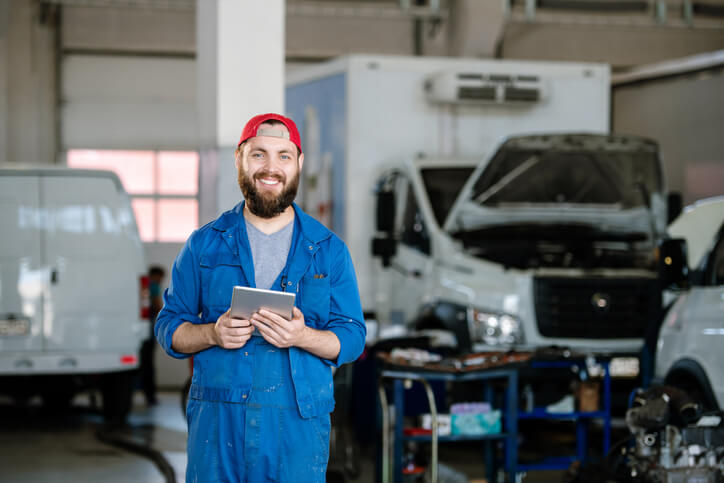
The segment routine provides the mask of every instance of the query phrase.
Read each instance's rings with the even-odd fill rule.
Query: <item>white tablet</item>
[[[295,300],[295,294],[293,293],[261,289],[238,286],[235,286],[233,290],[231,309],[231,317],[241,319],[248,319],[261,308],[269,310],[289,320],[292,320],[292,310]]]

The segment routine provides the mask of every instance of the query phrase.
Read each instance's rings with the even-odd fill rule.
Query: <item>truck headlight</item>
[[[474,342],[482,342],[489,345],[509,345],[518,344],[524,342],[523,332],[520,321],[512,315],[481,309],[473,309],[468,309],[468,315],[471,339]]]

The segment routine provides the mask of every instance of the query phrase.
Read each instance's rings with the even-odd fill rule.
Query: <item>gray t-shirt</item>
[[[257,288],[264,289],[270,289],[272,285],[284,268],[286,264],[291,245],[294,224],[294,220],[281,229],[274,233],[268,235],[259,230],[245,219],[248,238],[251,250],[255,274],[255,283]]]

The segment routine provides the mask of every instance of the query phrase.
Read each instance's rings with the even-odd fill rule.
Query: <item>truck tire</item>
[[[121,372],[109,373],[102,375],[101,388],[103,403],[103,414],[106,424],[117,426],[125,424],[132,405],[133,387],[133,371],[123,371]]]

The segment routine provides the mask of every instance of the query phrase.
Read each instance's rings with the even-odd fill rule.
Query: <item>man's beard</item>
[[[251,180],[242,167],[238,174],[238,183],[251,213],[261,218],[269,219],[279,215],[285,211],[291,205],[295,198],[297,193],[299,182],[299,170],[294,176],[283,188],[281,193],[277,197],[270,194],[262,194],[256,188],[254,181],[260,178],[273,178],[284,184],[285,179],[281,176],[277,175],[272,175],[265,171],[257,172]]]

